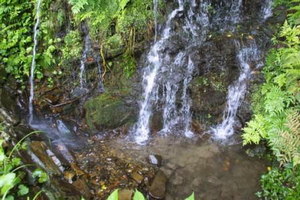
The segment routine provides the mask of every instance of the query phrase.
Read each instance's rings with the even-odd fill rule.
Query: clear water
[[[163,159],[161,169],[168,178],[166,196],[165,200],[180,200],[184,199],[194,192],[195,194],[195,199],[215,200],[252,199],[258,199],[254,194],[260,190],[259,181],[261,174],[267,171],[267,163],[256,158],[252,158],[245,154],[245,150],[243,149],[241,144],[223,146],[218,143],[202,139],[190,139],[178,138],[171,135],[167,137],[161,137],[158,135],[151,139],[147,145],[139,146],[134,143],[128,143],[126,140],[120,139],[109,140],[112,149],[117,150],[119,156],[128,159],[132,159],[147,164],[146,158],[150,155],[161,155]]]
[[[29,106],[29,124],[31,124],[33,120],[33,107],[34,89],[34,73],[36,64],[35,62],[36,52],[38,41],[37,39],[39,22],[40,22],[40,18],[41,4],[42,0],[38,0],[36,8],[36,22],[34,28],[34,37],[33,35],[34,42],[33,51],[31,68],[30,85],[30,89]]]

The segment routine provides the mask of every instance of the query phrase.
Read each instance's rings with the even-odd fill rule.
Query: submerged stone
[[[153,198],[159,199],[163,199],[165,196],[166,190],[166,186],[167,178],[164,173],[160,170],[159,170],[155,176],[150,188],[149,193]]]

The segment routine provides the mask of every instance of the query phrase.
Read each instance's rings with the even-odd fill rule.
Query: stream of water
[[[250,64],[254,65],[253,68],[259,68],[264,64],[260,62],[262,53],[258,49],[255,40],[251,40],[245,45],[240,43],[236,41],[237,54],[237,58],[240,68],[240,74],[238,80],[234,82],[234,84],[229,87],[228,91],[227,102],[227,106],[225,110],[222,123],[215,128],[213,128],[214,138],[224,140],[234,134],[234,125],[236,122],[236,118],[237,112],[245,95],[247,89],[247,85],[251,77],[252,70]]]
[[[210,19],[211,2],[202,0],[198,5],[195,0],[188,1],[178,0],[178,7],[169,16],[162,34],[162,39],[154,43],[148,55],[147,64],[143,77],[143,99],[140,103],[140,108],[139,119],[134,128],[135,139],[137,143],[142,144],[149,139],[151,119],[153,115],[154,110],[153,106],[158,104],[162,105],[163,127],[159,133],[163,134],[183,132],[183,135],[190,137],[194,135],[189,128],[191,121],[190,107],[191,103],[187,90],[194,71],[194,65],[190,55],[194,46],[199,45],[207,39],[210,28],[219,27],[221,32],[228,30],[235,30],[237,24],[243,20],[243,14],[242,10],[243,0],[233,0],[230,5],[225,4],[228,8],[228,13],[223,21],[220,21],[222,15],[218,13],[215,15],[216,19]],[[227,107],[224,113],[224,118],[222,123],[213,130],[215,138],[225,139],[234,133],[233,127],[235,122],[235,118],[239,107],[247,89],[247,82],[250,78],[251,72],[249,64],[261,59],[259,50],[253,40],[249,46],[241,44],[236,40],[237,58],[241,70],[239,79],[233,85],[229,87]],[[184,19],[184,24],[183,29],[186,35],[190,35],[181,50],[176,53],[168,49],[172,39],[177,35],[172,24],[179,17]],[[272,1],[267,1],[262,3],[261,14],[262,20],[270,16]],[[157,1],[154,1],[154,8],[157,9]]]
[[[80,68],[80,76],[79,74],[80,82],[80,86],[82,90],[84,88],[86,83],[85,70],[85,64],[87,60],[87,55],[90,49],[91,45],[91,41],[89,35],[87,34],[85,38],[85,46],[80,63],[81,63]]]
[[[157,39],[158,24],[157,22],[158,12],[158,4],[159,0],[153,0],[153,7],[154,21],[155,25],[154,23],[155,33],[155,35],[154,40],[156,41]]]
[[[38,0],[36,8],[36,22],[34,28],[34,37],[33,35],[34,42],[33,51],[31,68],[30,85],[30,89],[29,106],[29,124],[31,124],[33,120],[33,107],[34,89],[34,73],[36,64],[35,60],[38,41],[37,39],[39,22],[40,22],[40,18],[41,4],[42,0]]]

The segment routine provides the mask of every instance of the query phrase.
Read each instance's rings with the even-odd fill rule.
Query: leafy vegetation
[[[20,149],[25,149],[26,147],[23,142],[26,138],[33,134],[35,134],[38,132],[32,132],[20,140],[9,153],[4,150],[3,146],[4,140],[0,138],[0,195],[3,200],[7,199],[12,200],[15,198],[19,198],[24,197],[31,194],[29,188],[25,183],[25,179],[26,173],[20,170],[24,167],[34,166],[30,164],[22,164],[20,158],[14,156],[14,152]],[[38,181],[38,183],[45,183],[48,179],[48,175],[42,169],[38,168],[32,173],[32,177]],[[33,200],[37,198],[41,191],[34,195]],[[1,133],[3,133],[3,126],[1,129]]]
[[[75,21],[88,23],[89,27],[89,31],[94,41],[100,42],[104,69],[106,66],[104,55],[102,51],[104,50],[109,52],[118,50],[126,45],[126,53],[122,56],[123,64],[123,70],[128,77],[134,73],[136,68],[136,62],[133,53],[135,42],[137,40],[141,41],[150,32],[153,25],[151,20],[153,14],[151,11],[153,2],[144,0],[136,0],[132,1],[128,0],[103,0],[99,1],[91,0],[86,0],[82,1],[76,0],[69,0],[69,2],[72,6],[72,11],[75,16]]]
[[[263,72],[266,81],[253,96],[253,108],[254,116],[244,129],[243,139],[244,145],[252,143],[259,144],[262,140],[266,140],[273,154],[281,167],[276,167],[266,175],[262,176],[261,182],[263,191],[257,194],[260,197],[270,199],[298,199],[300,194],[298,183],[300,176],[299,172],[300,156],[300,108],[299,104],[300,100],[300,43],[300,30],[299,21],[300,1],[296,0],[292,3],[288,4],[293,12],[289,15],[289,20],[285,22],[277,36],[272,39],[276,47],[269,52]],[[285,1],[277,1],[276,5],[286,3]]]
[[[137,190],[134,193],[133,200],[145,200],[145,198],[143,194]],[[107,200],[118,200],[118,189],[116,190],[110,194],[110,195]],[[193,200],[195,199],[194,194],[195,193],[191,193],[193,194],[184,200]]]

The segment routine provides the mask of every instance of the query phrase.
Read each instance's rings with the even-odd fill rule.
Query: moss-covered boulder
[[[89,127],[93,132],[116,128],[130,122],[133,122],[135,118],[134,109],[128,105],[126,103],[123,99],[113,94],[108,93],[104,93],[97,97],[90,100],[86,102],[85,106],[86,112],[86,120]]]

